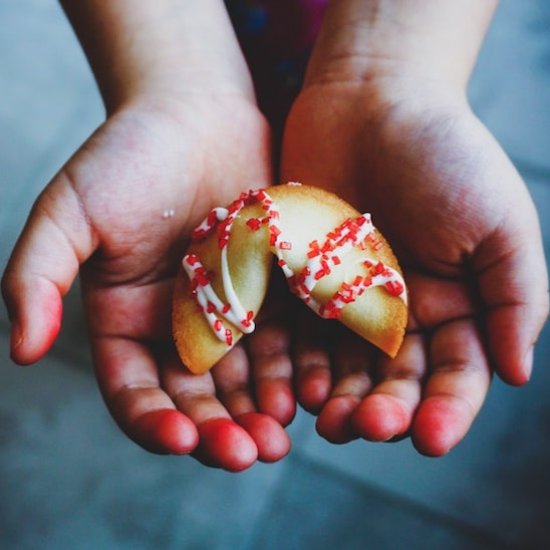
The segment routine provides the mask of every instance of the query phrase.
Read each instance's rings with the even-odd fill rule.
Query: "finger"
[[[250,379],[248,358],[245,350],[241,345],[237,345],[228,353],[212,368],[211,372],[217,394],[223,404],[232,418],[257,410],[251,394],[249,385]]]
[[[328,401],[322,409],[317,420],[316,427],[319,434],[332,443],[345,443],[359,437],[351,422],[354,411],[372,386],[372,380],[369,372],[373,363],[373,347],[357,336],[346,330],[342,330],[342,334],[339,338],[333,359],[336,383]]]
[[[66,174],[62,171],[35,203],[25,227],[8,263],[2,282],[2,291],[12,325],[11,344],[11,354],[14,361],[21,364],[28,364],[38,361],[51,347],[60,329],[62,312],[62,298],[68,291],[78,272],[79,265],[89,257],[96,247],[95,237],[76,194],[72,188]]]
[[[489,349],[497,371],[506,382],[517,385],[525,384],[530,378],[532,366],[533,347],[548,315],[548,277],[535,212],[533,212],[533,220],[524,220],[525,225],[536,224],[530,231],[523,230],[519,235],[512,236],[496,234],[484,244],[478,254],[478,265],[483,260],[480,276],[480,289],[482,298],[489,308],[487,319]],[[498,257],[491,251],[500,251]],[[510,248],[510,241],[514,242],[514,248]]]
[[[426,370],[426,357],[425,348],[422,336],[418,334],[408,334],[397,356],[393,359],[386,356],[379,356],[377,371],[377,383],[370,393],[364,398],[353,413],[352,422],[354,428],[360,436],[371,441],[386,441],[405,436],[409,431],[414,413],[420,401],[421,395],[421,382]]]
[[[162,382],[168,394],[176,405],[177,409],[190,418],[197,427],[199,435],[199,444],[194,454],[204,464],[236,472],[241,471],[251,466],[256,460],[258,456],[257,446],[247,431],[232,420],[228,411],[216,397],[213,379],[210,372],[200,375],[194,375],[182,366],[177,357],[171,354],[165,361],[162,371]]]
[[[332,378],[330,368],[331,363],[329,351],[327,347],[327,335],[324,329],[326,323],[308,311],[300,315],[295,334],[295,343],[293,349],[293,363],[295,371],[294,375],[297,398],[302,407],[313,414],[318,414],[328,400],[332,386]]]
[[[471,295],[471,291],[462,280],[445,279],[410,271],[406,274],[407,284],[409,289],[410,303],[408,330],[430,329],[450,320],[463,318],[474,315],[475,307]]]
[[[412,427],[412,437],[414,445],[420,452],[429,456],[441,456],[448,452],[462,440],[480,409],[489,388],[491,377],[490,370],[477,328],[473,320],[458,320],[443,326],[434,333],[430,346],[431,372],[425,386],[422,401],[416,413]]]
[[[235,421],[247,431],[256,444],[258,451],[258,460],[265,462],[274,462],[286,456],[290,450],[290,439],[281,425],[269,415],[258,413],[252,396],[250,392],[250,378],[248,358],[243,346],[237,346],[224,356],[212,370],[212,374],[218,397]]]
[[[289,425],[296,413],[296,403],[291,381],[292,373],[292,366],[290,355],[288,330],[279,323],[271,322],[261,325],[247,340],[247,349],[253,374],[256,391],[256,399],[259,411],[267,414],[276,420],[283,426]]]
[[[178,454],[190,453],[198,444],[198,434],[194,424],[189,418],[177,411],[173,402],[167,394],[160,388],[158,376],[158,367],[148,348],[135,341],[112,337],[103,337],[92,340],[97,378],[106,403],[112,415],[123,431],[139,445],[152,452]]]
[[[256,444],[258,451],[258,458],[261,462],[272,463],[284,458],[290,451],[291,443],[289,436],[280,424],[274,419],[268,415],[255,412],[249,412],[236,417],[235,421],[247,431]]]

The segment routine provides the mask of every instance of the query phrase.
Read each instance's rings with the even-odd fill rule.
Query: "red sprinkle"
[[[330,252],[330,251],[334,250],[335,247],[334,246],[330,241],[326,241],[321,248],[321,252],[324,253]]]
[[[347,235],[341,239],[336,243],[337,245],[337,247],[341,247],[345,245],[346,244],[348,240],[353,239],[354,238],[350,235]]]
[[[216,307],[215,306],[212,302],[209,301],[208,300],[206,309],[207,313],[213,313],[216,311]]]
[[[217,319],[214,323],[214,329],[216,332],[220,332],[222,329],[222,321],[219,319]]]
[[[213,226],[217,223],[218,220],[216,212],[213,210],[208,214],[207,218],[207,222],[208,226],[212,227]]]
[[[385,285],[387,290],[392,296],[396,296],[397,297],[401,295],[404,290],[404,288],[402,284],[398,281],[388,281]]]
[[[193,230],[191,238],[193,239],[191,240],[198,240],[202,238],[206,233],[203,229],[195,228],[197,229]]]
[[[279,246],[280,249],[285,250],[290,250],[292,249],[292,245],[290,242],[286,241],[282,241]]]
[[[319,280],[323,277],[324,277],[326,273],[325,272],[322,268],[321,270],[317,271],[314,276],[315,280]]]
[[[339,296],[342,301],[347,304],[354,302],[356,297],[356,293],[352,292],[351,292],[344,295],[342,294]]]
[[[228,313],[231,308],[231,306],[228,302],[227,304],[225,304],[222,310],[223,315],[224,314]]]
[[[206,275],[201,274],[197,274],[196,278],[198,285],[203,286],[208,286],[210,283]]]
[[[232,332],[230,329],[226,329],[225,332],[225,336],[226,342],[228,346],[231,346],[233,342],[233,337]]]
[[[229,218],[242,208],[242,201],[240,200],[236,200],[229,206],[228,211],[228,218]]]
[[[259,229],[261,225],[261,221],[257,218],[249,218],[246,223],[248,227],[254,231],[258,230]]]
[[[343,308],[337,307],[333,300],[329,300],[326,305],[321,308],[321,314],[325,317],[330,319],[334,319],[338,318]]]

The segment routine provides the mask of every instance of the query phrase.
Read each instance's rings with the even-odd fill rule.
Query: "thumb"
[[[21,235],[13,251],[2,279],[2,293],[11,323],[11,357],[18,364],[30,364],[37,361],[46,354],[55,340],[61,327],[62,309],[62,298],[68,291],[78,273],[79,265],[89,257],[96,247],[96,240],[82,204],[66,172],[62,171],[54,179],[36,201]]]
[[[488,335],[489,352],[494,362],[497,371],[503,380],[514,385],[521,385],[529,380],[532,367],[534,346],[548,314],[548,279],[540,230],[537,213],[529,198],[529,204],[522,205],[519,200],[516,209],[499,228],[480,246],[475,258],[484,265],[479,274],[481,296],[488,309],[486,319]]]

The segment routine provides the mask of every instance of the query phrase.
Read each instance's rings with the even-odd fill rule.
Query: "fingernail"
[[[20,326],[17,322],[13,322],[11,331],[10,342],[11,354],[13,355],[14,351],[22,344],[23,340],[23,336],[22,331]]]
[[[534,351],[534,347],[531,347],[526,354],[524,360],[523,365],[523,369],[525,377],[527,381],[530,379],[532,373],[533,365]]]

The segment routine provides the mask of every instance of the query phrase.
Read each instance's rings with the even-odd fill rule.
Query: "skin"
[[[281,166],[283,179],[302,180],[337,192],[363,211],[370,211],[403,262],[410,291],[411,317],[405,344],[395,360],[384,358],[344,329],[327,336],[325,326],[278,291],[254,334],[235,348],[208,374],[194,377],[181,366],[171,343],[169,320],[173,281],[190,231],[212,207],[228,203],[243,190],[272,181],[270,130],[255,102],[251,81],[221,0],[165,0],[154,2],[88,0],[64,6],[89,58],[106,105],[108,119],[71,158],[38,198],[3,276],[2,289],[12,323],[12,358],[19,364],[35,363],[47,353],[61,326],[62,298],[79,272],[97,378],[109,410],[124,432],[138,444],[156,453],[191,454],[207,465],[240,472],[258,460],[275,462],[287,454],[291,446],[284,428],[295,415],[296,400],[318,416],[317,429],[324,438],[340,443],[358,437],[382,441],[410,434],[420,453],[442,455],[464,437],[484,398],[494,369],[509,383],[522,384],[529,378],[531,348],[547,314],[546,274],[536,214],[522,181],[498,145],[471,112],[464,97],[464,87],[494,5],[464,0],[459,10],[454,3],[425,2],[422,14],[403,27],[418,10],[409,1],[332,3],[308,70],[307,81],[287,121]],[[282,319],[305,317],[292,325]]]
[[[270,129],[255,104],[252,84],[225,11],[219,2],[173,2],[167,0],[151,15],[151,2],[125,3],[83,2],[76,11],[75,4],[67,1],[66,10],[83,43],[105,99],[107,119],[65,165],[37,200],[3,277],[2,288],[12,322],[12,359],[22,365],[36,362],[47,353],[60,328],[63,298],[79,271],[97,378],[107,406],[118,424],[136,443],[153,452],[181,454],[193,452],[200,461],[232,471],[243,470],[258,459],[272,461],[288,454],[290,441],[280,422],[288,422],[294,413],[294,402],[268,407],[274,416],[260,415],[248,381],[248,362],[224,374],[224,364],[219,364],[220,383],[215,372],[198,377],[189,374],[175,356],[169,327],[173,281],[191,231],[210,208],[228,202],[254,184],[271,181]],[[265,367],[256,369],[255,379],[269,402],[268,361]],[[206,20],[215,37],[201,51],[196,36],[204,34]],[[179,49],[195,51],[182,66]],[[93,36],[103,28],[106,39],[98,46]],[[156,41],[159,47],[152,57],[149,44]],[[257,351],[255,361],[260,363],[265,352]],[[161,51],[162,40],[173,50]],[[129,48],[125,41],[136,36]],[[260,432],[271,434],[270,442]]]
[[[309,67],[305,84],[287,122],[283,151],[282,178],[315,183],[341,195],[362,211],[369,211],[394,248],[404,268],[410,299],[410,321],[404,345],[395,360],[375,354],[360,342],[349,343],[332,353],[313,341],[294,358],[300,373],[297,394],[306,407],[319,413],[317,430],[330,441],[343,442],[359,437],[378,442],[410,436],[417,449],[428,456],[443,456],[467,433],[487,394],[493,370],[508,384],[523,385],[530,377],[534,344],[548,313],[548,280],[536,211],[525,185],[500,146],[471,111],[466,98],[467,81],[496,2],[426,3],[422,11],[414,1],[366,2],[347,0],[331,5]]]

